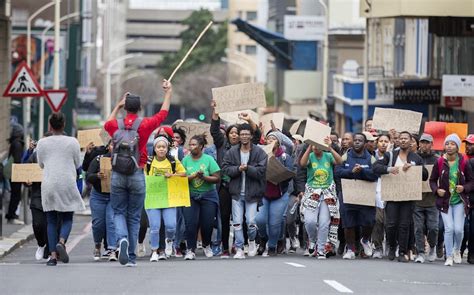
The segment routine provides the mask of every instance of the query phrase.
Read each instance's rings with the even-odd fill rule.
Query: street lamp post
[[[44,58],[45,38],[46,34],[54,25],[49,25],[42,31],[41,36],[41,53],[40,66],[41,80],[40,84],[42,90],[45,86],[45,62]],[[44,131],[44,97],[40,97],[39,114],[38,138],[42,138]],[[64,16],[58,21],[63,22],[65,20],[79,16],[80,14],[79,12],[75,12]],[[60,41],[55,39],[55,43]]]
[[[105,88],[106,88],[105,98],[104,109],[104,118],[106,118],[111,112],[111,71],[114,66],[119,63],[128,59],[134,58],[138,57],[143,56],[143,53],[135,53],[131,54],[127,54],[117,58],[109,63],[106,70]]]
[[[328,80],[328,72],[329,68],[328,63],[329,56],[328,58],[328,53],[329,47],[328,49],[329,37],[329,11],[328,7],[324,1],[325,0],[319,0],[319,2],[323,8],[325,12],[325,17],[326,21],[325,28],[325,37],[324,41],[323,60],[323,71],[322,100],[322,104],[326,109],[326,111],[322,112],[323,116],[327,116],[327,112]]]

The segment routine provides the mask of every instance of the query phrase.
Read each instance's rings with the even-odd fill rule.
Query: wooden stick
[[[186,60],[195,47],[202,37],[211,26],[212,26],[213,22],[214,21],[210,21],[209,23],[200,34],[192,46],[188,51],[186,54],[175,69],[174,70],[168,80],[170,82],[176,73],[182,65]]]

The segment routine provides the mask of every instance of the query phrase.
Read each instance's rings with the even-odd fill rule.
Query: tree
[[[227,23],[223,23],[215,27],[211,27],[202,38],[199,43],[177,73],[179,75],[195,70],[203,65],[220,62],[221,57],[225,56],[225,49],[227,46]],[[193,13],[182,22],[189,27],[179,35],[182,40],[181,49],[176,53],[168,53],[164,55],[162,60],[158,64],[158,68],[159,74],[165,77],[169,77],[174,69],[179,63],[201,32],[213,18],[212,13],[208,10],[202,9]]]

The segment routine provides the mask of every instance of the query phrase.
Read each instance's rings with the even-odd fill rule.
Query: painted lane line
[[[71,242],[67,243],[67,248],[68,252],[72,251],[79,243],[82,240],[89,235],[92,227],[92,223],[90,221],[84,228],[81,235],[75,237]]]
[[[301,264],[290,262],[285,262],[285,264],[299,268],[305,268],[306,266]]]
[[[340,283],[334,280],[324,280],[324,282],[341,293],[352,293],[354,292]]]

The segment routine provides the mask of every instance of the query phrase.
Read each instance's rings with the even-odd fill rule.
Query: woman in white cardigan
[[[69,258],[66,250],[65,243],[71,231],[73,215],[74,211],[84,210],[85,208],[76,182],[77,174],[76,170],[80,167],[81,163],[80,158],[80,147],[77,139],[64,135],[65,117],[63,113],[53,113],[49,119],[49,126],[53,135],[39,140],[37,147],[37,152],[38,162],[43,171],[43,180],[41,188],[43,210],[46,214],[47,218],[47,223],[48,245],[51,252],[51,257],[46,264],[49,266],[56,266],[58,258],[65,263],[69,263]],[[59,232],[59,238],[57,228],[58,220],[62,222]]]

